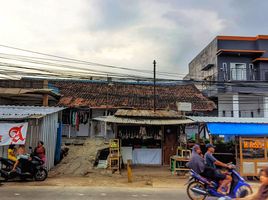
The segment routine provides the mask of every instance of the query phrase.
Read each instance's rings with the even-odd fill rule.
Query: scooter
[[[1,169],[8,170],[6,171],[12,170],[13,166],[14,166],[15,162],[6,158],[0,157]]]
[[[22,180],[33,179],[37,181],[43,181],[47,178],[48,174],[48,173],[44,165],[44,161],[42,160],[37,156],[36,156],[32,153],[30,157],[32,159],[28,159],[22,158],[19,160],[19,164],[15,171],[11,171],[14,165],[13,164],[11,170],[10,167],[12,165],[9,165],[5,168],[1,168],[0,171],[1,176],[5,181],[12,180],[20,179]],[[7,164],[11,164],[10,160],[4,159],[3,158],[0,160]]]
[[[221,198],[219,197],[239,198],[243,198],[253,193],[251,186],[247,183],[246,182],[243,177],[241,177],[239,173],[233,168],[229,170],[230,173],[232,177],[231,189],[229,194],[225,195],[222,194],[217,192],[217,188],[219,187],[219,183],[217,183],[211,180],[209,180],[199,175],[199,174],[192,170],[190,170],[190,174],[191,174],[190,178],[187,184],[187,193],[188,197],[192,200],[203,200],[207,198],[208,196]]]

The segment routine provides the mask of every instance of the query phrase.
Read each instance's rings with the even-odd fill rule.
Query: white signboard
[[[27,131],[28,125],[28,123],[0,123],[0,146],[3,146],[13,144],[25,144]]]
[[[192,104],[187,102],[177,102],[177,107],[178,111],[192,111]]]

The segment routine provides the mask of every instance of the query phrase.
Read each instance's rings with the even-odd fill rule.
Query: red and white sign
[[[0,123],[0,146],[3,146],[13,144],[25,144],[27,131],[28,125],[28,123]]]

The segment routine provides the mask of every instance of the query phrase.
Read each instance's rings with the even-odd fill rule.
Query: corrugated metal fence
[[[34,149],[37,145],[38,141],[43,140],[46,151],[46,164],[45,164],[48,170],[55,166],[54,165],[56,146],[57,137],[58,119],[58,113],[54,113],[52,114],[46,115],[46,116],[40,119],[32,120],[29,121],[26,143],[26,150],[30,146]],[[0,148],[0,156],[5,157],[7,157],[7,152],[8,146],[6,146]]]

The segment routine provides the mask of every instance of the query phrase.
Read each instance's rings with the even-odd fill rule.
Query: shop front
[[[121,143],[121,153],[124,164],[128,160],[132,160],[132,163],[136,165],[169,165],[171,156],[176,154],[178,146],[185,146],[186,144],[185,125],[193,122],[192,120],[184,119],[175,112],[168,112],[164,114],[160,111],[156,111],[156,113],[153,113],[144,111],[140,111],[144,116],[136,116],[135,112],[130,111],[131,114],[121,115],[123,113],[119,110],[114,116],[109,116],[101,118],[95,119],[108,122],[114,124],[116,133],[116,138],[120,139]]]
[[[260,170],[265,167],[268,167],[268,138],[264,137],[241,137],[239,138],[240,144],[240,171],[243,176],[258,176]]]
[[[258,176],[261,169],[268,166],[268,120],[265,118],[234,118],[220,117],[216,118],[204,117],[191,117],[191,119],[195,121],[206,125],[208,133],[212,136],[217,137],[222,136],[226,139],[233,140],[235,147],[235,156],[236,166],[242,176]],[[217,148],[216,146],[216,151],[221,151]]]

